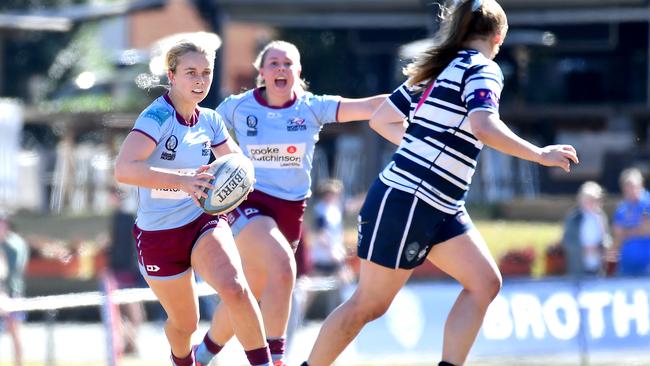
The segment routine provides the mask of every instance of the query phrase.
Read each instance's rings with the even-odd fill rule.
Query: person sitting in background
[[[607,217],[602,208],[603,188],[597,183],[590,180],[581,185],[577,197],[578,206],[569,212],[564,221],[564,231],[562,243],[566,256],[568,274],[575,276],[602,274],[604,268],[603,261],[605,250],[611,243]]]
[[[613,245],[610,253],[618,257],[618,273],[625,276],[637,276],[650,274],[650,195],[644,187],[644,179],[640,171],[636,168],[628,168],[621,173],[619,180],[624,199],[619,204],[615,212],[613,220]]]
[[[18,234],[13,231],[7,214],[0,212],[0,293],[11,298],[23,297],[24,293],[24,273],[29,255],[29,248],[25,241]],[[0,315],[6,329],[12,339],[14,351],[14,365],[19,366],[23,365],[22,341],[20,334],[20,326],[24,318],[24,313],[20,312],[4,313]]]

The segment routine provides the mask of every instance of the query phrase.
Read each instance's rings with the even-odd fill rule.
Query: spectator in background
[[[124,208],[123,192],[114,187],[110,193],[110,203],[113,210],[110,221],[110,244],[108,248],[109,260],[109,266],[118,288],[127,288],[146,287],[146,283],[139,271],[135,242],[133,237],[132,230],[135,220],[135,215]],[[121,333],[121,342],[120,346],[122,354],[137,354],[137,333],[141,324],[145,319],[144,305],[140,302],[120,304],[121,323],[119,328]]]
[[[334,275],[339,274],[344,267],[345,260],[347,253],[343,238],[344,234],[344,217],[342,197],[343,185],[341,181],[333,179],[329,179],[319,184],[317,188],[318,200],[314,207],[314,221],[310,252],[313,269],[313,273],[317,275]]]
[[[623,201],[619,203],[614,215],[613,224],[613,245],[611,253],[618,258],[618,273],[625,276],[638,276],[650,274],[650,195],[644,186],[644,180],[640,171],[636,168],[628,168],[621,173],[619,181],[623,196]]]
[[[322,302],[325,317],[342,302],[341,288],[343,284],[350,282],[351,278],[346,262],[348,251],[344,242],[344,225],[343,184],[340,180],[329,179],[317,184],[317,200],[313,212],[314,216],[310,244],[311,261],[313,266],[312,276],[332,276],[336,281],[336,288],[321,294],[324,298]]]
[[[18,234],[14,232],[10,222],[9,217],[6,213],[0,213],[0,293],[11,298],[23,297],[24,293],[24,273],[29,254],[29,249],[27,244]],[[23,365],[22,343],[20,333],[20,328],[21,324],[24,319],[24,313],[20,312],[16,312],[1,315],[4,326],[12,339],[14,351],[14,365],[19,366]]]
[[[607,217],[602,208],[603,188],[597,183],[590,180],[581,185],[577,197],[577,207],[570,211],[564,222],[564,231],[562,243],[566,256],[568,274],[579,277],[585,275],[593,275],[602,274],[604,269],[604,257],[605,251],[611,244]]]

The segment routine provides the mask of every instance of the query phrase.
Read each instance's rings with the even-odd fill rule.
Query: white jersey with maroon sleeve
[[[194,174],[197,168],[208,163],[210,158],[211,148],[224,143],[229,137],[225,124],[214,110],[203,108],[196,109],[190,121],[186,121],[175,109],[167,94],[158,98],[142,112],[136,121],[132,131],[140,133],[151,139],[157,145],[146,162],[155,170],[174,172],[190,175]],[[138,186],[138,197],[137,226],[143,230],[160,230],[180,227],[197,218],[202,212],[186,192],[176,189],[152,189]]]
[[[250,158],[254,164],[256,178],[255,189],[278,198],[295,201],[310,197],[311,173],[315,143],[319,140],[319,134],[324,124],[336,122],[340,96],[320,95],[304,92],[286,105],[281,107],[270,107],[261,95],[261,88],[228,97],[216,109],[236,139],[244,154]]]

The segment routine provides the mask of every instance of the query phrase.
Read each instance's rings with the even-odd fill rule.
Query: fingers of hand
[[[206,173],[200,173],[195,176],[196,179],[205,180],[209,181],[215,178],[214,175]]]
[[[201,165],[198,169],[197,167],[196,174],[201,173],[207,170],[211,166],[207,165]]]

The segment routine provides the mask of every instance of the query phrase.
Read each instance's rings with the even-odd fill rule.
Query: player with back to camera
[[[218,106],[217,111],[227,124],[243,151],[254,163],[256,175],[255,189],[246,201],[228,215],[243,262],[247,280],[260,303],[269,344],[275,365],[284,365],[285,337],[290,309],[292,290],[295,282],[296,266],[293,252],[300,238],[304,211],[310,192],[313,151],[323,124],[367,120],[388,95],[379,95],[366,98],[352,99],[330,95],[318,95],[308,92],[301,78],[300,54],[295,45],[284,41],[272,41],[263,48],[254,64],[259,72],[256,89],[228,97]],[[221,306],[216,310],[211,327],[197,351],[197,360],[205,366],[232,336],[232,328],[224,310]]]
[[[501,275],[483,239],[472,223],[464,207],[465,200],[478,155],[484,144],[513,156],[569,171],[571,162],[578,163],[575,149],[568,145],[536,146],[517,136],[501,121],[498,110],[503,81],[501,70],[493,60],[506,35],[508,25],[506,15],[496,0],[464,0],[443,8],[442,23],[435,45],[425,51],[405,69],[408,80],[395,90],[386,103],[382,104],[370,120],[371,127],[387,139],[400,146],[391,160],[370,188],[359,216],[358,256],[362,259],[358,286],[352,296],[326,318],[305,366],[330,366],[367,323],[383,315],[416,266],[428,260],[461,283],[463,288],[452,307],[445,324],[441,366],[463,365],[480,328],[488,306],[501,288]]]
[[[197,106],[206,96],[211,85],[215,50],[207,48],[201,40],[182,40],[172,46],[166,54],[167,75],[170,85],[168,93],[158,98],[141,113],[123,144],[116,161],[115,178],[119,182],[138,186],[139,205],[134,230],[141,272],[168,315],[164,330],[170,345],[173,366],[195,366],[191,337],[198,324],[198,300],[195,290],[194,271],[218,292],[251,365],[271,365],[259,308],[246,282],[237,248],[225,215],[213,216],[206,213],[197,205],[197,198],[206,197],[203,188],[212,188],[209,182],[213,177],[205,172],[212,151],[216,156],[241,151],[229,136],[221,117],[212,110]]]

